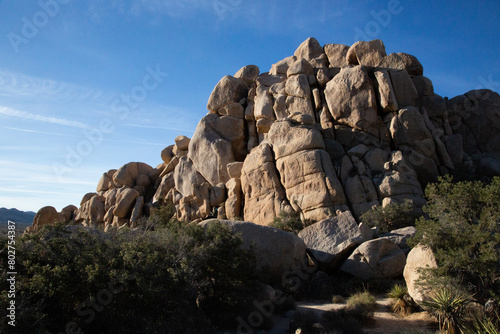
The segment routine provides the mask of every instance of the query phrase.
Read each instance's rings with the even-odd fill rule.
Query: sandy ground
[[[392,312],[390,305],[390,299],[386,298],[377,298],[377,302],[378,308],[374,314],[374,321],[364,328],[364,332],[368,334],[388,333],[393,334],[404,332],[406,330],[428,330],[433,333],[436,329],[436,321],[426,312],[419,312],[403,317],[396,315]],[[343,304],[333,304],[311,303],[299,303],[296,310],[305,309],[310,309],[315,310],[318,312],[324,312],[333,309],[339,309],[346,306]]]
[[[422,333],[435,333],[437,329],[437,322],[426,312],[417,312],[404,317],[398,316],[393,313],[390,306],[390,299],[386,298],[377,298],[377,302],[378,308],[374,314],[374,320],[368,325],[364,327],[364,333],[371,334],[387,333],[389,334],[404,333],[409,330],[418,330]],[[274,318],[274,327],[272,330],[260,331],[256,330],[252,331],[242,331],[238,333],[272,334],[295,334],[290,332],[290,325],[291,319],[283,315],[276,315]],[[297,304],[296,311],[307,310],[313,310],[319,313],[342,308],[347,304],[319,303],[302,302]]]

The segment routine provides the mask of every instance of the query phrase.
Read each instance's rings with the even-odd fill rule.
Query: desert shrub
[[[436,287],[430,296],[429,300],[423,302],[423,306],[438,319],[440,330],[445,333],[455,334],[466,330],[466,313],[468,304],[472,301],[472,296],[458,287],[453,285],[448,284]]]
[[[428,185],[426,189],[426,195],[428,202],[424,209],[428,217],[419,219],[416,224],[417,232],[415,236],[409,240],[410,245],[421,243],[431,247],[434,252],[439,267],[432,272],[436,276],[448,276],[457,278],[470,288],[472,287],[475,297],[484,303],[489,297],[499,298],[500,284],[500,177],[496,177],[488,184],[477,181],[467,181],[454,183],[451,177],[440,178],[438,183]]]
[[[399,334],[440,334],[440,332],[438,331],[433,330],[429,329],[404,329],[399,332]]]
[[[250,298],[248,294],[242,299],[242,291],[256,288],[257,282],[254,278],[254,256],[240,247],[242,240],[220,224],[214,223],[205,228],[195,225],[178,224],[154,231],[119,231],[108,233],[90,229],[59,226],[46,228],[39,232],[18,238],[16,255],[17,287],[16,301],[17,309],[15,330],[19,333],[58,333],[62,332],[109,333],[176,333],[185,332],[212,333],[214,326],[234,325],[236,323],[219,323],[213,314],[237,310],[243,312]],[[0,276],[0,307],[6,309],[9,301],[5,292],[7,288],[6,271],[1,271]],[[5,261],[7,243],[2,243],[0,262]],[[0,325],[0,332],[9,333],[12,329],[3,321]]]
[[[176,211],[175,207],[171,201],[163,201],[162,204],[157,207],[153,208],[153,209],[147,223],[148,226],[153,227],[164,227],[168,226],[170,222],[175,221],[175,217]]]
[[[346,300],[343,296],[339,295],[335,295],[333,296],[332,297],[332,303],[339,304],[341,304],[346,302]]]
[[[306,227],[307,224],[305,224],[301,221],[299,213],[295,212],[289,212],[281,211],[279,216],[275,217],[269,226],[283,230],[291,233],[298,234],[302,229]]]
[[[401,284],[395,284],[387,294],[388,297],[392,299],[392,308],[393,312],[402,315],[407,315],[411,313],[415,307],[414,303],[408,293],[407,287]]]
[[[375,297],[368,291],[362,291],[354,294],[347,299],[347,305],[345,309],[346,313],[350,316],[352,316],[358,320],[362,323],[366,323],[373,318],[374,311],[376,310],[377,306]]]
[[[377,278],[368,281],[337,270],[331,277],[332,295],[339,295],[347,297],[361,291],[368,291],[373,294],[376,295],[386,294],[393,286],[395,284],[404,282],[403,277],[389,278],[383,278],[385,279]]]
[[[371,227],[378,227],[381,233],[386,233],[396,229],[415,225],[415,221],[420,215],[418,211],[414,208],[413,204],[410,200],[406,200],[402,203],[392,203],[384,207],[380,206],[376,206],[363,214],[360,218],[361,221]]]

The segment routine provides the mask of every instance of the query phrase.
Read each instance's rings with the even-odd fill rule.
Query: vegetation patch
[[[204,227],[169,221],[165,228],[158,228],[154,231],[118,231],[107,233],[92,229],[58,226],[46,228],[18,239],[17,246],[17,263],[16,300],[18,305],[15,330],[19,333],[59,333],[71,328],[73,332],[98,333],[211,333],[216,329],[236,326],[237,317],[254,311],[252,302],[261,300],[258,292],[261,286],[256,280],[253,254],[241,248],[242,240],[220,224],[214,223]],[[0,308],[8,308],[6,274],[3,270],[0,274]],[[0,259],[6,262],[7,252],[7,240],[1,240]],[[0,332],[9,333],[11,329],[4,320],[0,325]]]
[[[360,218],[361,221],[371,227],[378,227],[381,234],[389,232],[393,230],[409,226],[414,226],[416,221],[421,215],[418,210],[415,209],[413,204],[410,200],[406,200],[402,203],[392,203],[384,207],[380,206],[376,206],[363,214]]]

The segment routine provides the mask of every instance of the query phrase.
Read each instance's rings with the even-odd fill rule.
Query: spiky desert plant
[[[411,314],[413,310],[415,305],[414,305],[413,301],[408,293],[407,287],[401,284],[395,284],[388,293],[387,296],[392,299],[392,308],[393,312],[402,315],[406,315]]]
[[[440,329],[442,332],[451,334],[460,333],[465,329],[465,323],[464,319],[466,312],[467,305],[472,301],[472,296],[459,288],[452,285],[443,285],[436,288],[431,295],[429,300],[423,302],[423,306],[438,319]]]
[[[476,322],[474,326],[474,331],[475,333],[486,334],[499,334],[499,328],[489,319],[484,319]]]

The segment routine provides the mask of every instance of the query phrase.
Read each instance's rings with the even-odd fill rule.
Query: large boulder
[[[76,206],[72,205],[68,205],[62,209],[60,214],[61,216],[62,221],[66,224],[70,223],[71,220],[74,219],[78,210],[78,209]]]
[[[190,142],[190,138],[187,137],[182,135],[180,135],[175,138],[175,146],[178,151],[183,151],[188,150],[188,147]]]
[[[412,55],[404,53],[392,53],[382,58],[377,67],[392,69],[401,70],[406,70],[410,75],[415,76],[423,76],[423,67],[416,57]]]
[[[269,72],[270,75],[282,75],[287,73],[289,67],[297,60],[297,56],[290,56],[284,59],[283,59],[272,65],[271,69]]]
[[[137,176],[142,174],[149,175],[154,169],[150,166],[142,162],[130,162],[121,167],[114,173],[112,177],[114,185],[119,188],[124,187],[134,187],[136,184],[136,180]]]
[[[409,227],[404,227],[399,229],[393,230],[388,233],[387,233],[380,235],[380,238],[385,238],[390,240],[397,244],[400,248],[404,250],[409,248],[409,247],[407,243],[408,239],[414,236],[416,232],[416,228],[413,226],[407,226]]]
[[[385,46],[381,40],[377,39],[368,42],[364,41],[359,41],[352,45],[347,52],[346,57],[348,64],[355,65],[373,66],[377,66],[386,55]]]
[[[123,188],[119,190],[117,195],[115,209],[114,207],[113,214],[114,216],[120,218],[124,218],[128,216],[131,212],[134,206],[136,199],[140,195],[138,191],[130,188]]]
[[[363,213],[367,212],[374,206],[379,204],[377,191],[372,181],[371,176],[372,172],[367,167],[363,161],[358,159],[365,154],[362,152],[369,149],[363,145],[357,145],[349,151],[342,159],[340,170],[340,178],[345,191],[346,196],[351,206],[354,216],[359,219]],[[360,147],[363,147],[361,151],[359,151]]]
[[[215,113],[221,108],[231,103],[235,102],[239,102],[242,98],[246,98],[248,93],[248,87],[244,80],[242,79],[227,75],[220,80],[215,87],[210,96],[207,105],[207,109],[211,112]]]
[[[284,157],[289,156],[295,153],[306,150],[323,149],[325,148],[321,132],[312,126],[296,124],[289,120],[278,121],[273,124],[268,135],[268,139],[273,148],[275,159],[277,160]]]
[[[407,163],[416,171],[420,182],[424,185],[432,181],[436,181],[439,174],[438,168],[436,163],[438,160],[436,153],[436,147],[434,139],[425,122],[425,119],[415,107],[410,106],[404,109],[399,110],[398,114],[392,118],[390,125],[390,132],[396,147],[402,150],[407,159]]]
[[[418,94],[416,89],[411,78],[406,70],[393,70],[389,72],[393,85],[396,97],[400,108],[406,107],[414,104]]]
[[[162,177],[161,181],[154,195],[152,201],[154,205],[157,202],[161,202],[165,200],[170,190],[175,187],[175,181],[174,174],[175,173],[171,172]]]
[[[226,217],[232,220],[242,216],[241,215],[242,200],[241,179],[239,178],[232,178],[226,183],[225,187],[227,190],[227,199],[225,202],[225,209]]]
[[[256,258],[257,269],[265,269],[264,276],[272,281],[282,282],[288,272],[302,266],[306,256],[306,246],[302,240],[293,234],[274,228],[259,225],[248,222],[224,220],[219,220],[223,225],[228,227],[233,232],[240,235],[243,241],[243,247],[254,251]],[[203,226],[217,220],[207,220],[201,223]]]
[[[434,254],[430,248],[419,244],[409,252],[403,274],[405,279],[409,294],[415,302],[420,303],[426,300],[431,290],[431,286],[421,279],[423,269],[430,269],[437,268],[437,263]]]
[[[188,156],[196,169],[212,186],[222,183],[226,183],[229,179],[227,168],[228,164],[235,161],[242,161],[246,153],[245,130],[245,121],[239,118],[228,116],[220,116],[216,114],[207,114],[199,123],[189,144],[189,151]]]
[[[326,272],[330,272],[340,266],[354,250],[359,245],[364,241],[362,235],[354,218],[349,211],[341,212],[338,216],[328,218],[324,220],[313,224],[300,231],[298,235],[304,242],[314,257],[321,264],[319,269]]]
[[[80,206],[82,205],[89,200],[94,196],[97,194],[94,192],[89,192],[91,193],[86,193],[82,198],[81,203],[80,201]]]
[[[87,202],[82,206],[81,211],[87,213],[83,217],[89,226],[96,226],[99,224],[103,223],[105,214],[106,213],[105,208],[105,197],[97,195],[93,197]]]
[[[32,230],[36,231],[43,227],[43,226],[52,225],[60,221],[61,217],[60,215],[54,207],[50,206],[45,206],[38,210],[38,211],[35,216],[33,221]]]
[[[347,63],[346,56],[349,49],[349,46],[341,44],[326,44],[324,47],[324,51],[328,59],[330,67],[338,67],[340,68],[348,65]]]
[[[323,48],[315,38],[311,37],[307,39],[302,43],[300,45],[296,50],[294,54],[295,57],[300,58],[304,58],[308,60],[320,57],[324,53]]]
[[[324,149],[324,143],[320,131],[312,125],[294,124],[293,120],[275,122],[268,133],[268,139],[272,146],[281,183],[285,189],[287,197],[295,211],[302,213],[304,219],[319,221],[335,214],[336,210],[345,208],[345,196],[332,164],[330,157]]]
[[[311,90],[309,85],[308,78],[306,74],[297,74],[289,77],[286,82],[285,89],[285,93],[289,96],[293,96],[307,99],[311,100]]]
[[[341,123],[353,128],[366,131],[378,122],[376,97],[374,87],[364,67],[360,66],[345,67],[326,85],[325,96],[328,107],[334,119]]]
[[[288,212],[292,211],[284,190],[281,184],[274,160],[272,150],[268,142],[262,142],[260,145],[253,149],[244,161],[241,174],[241,184],[244,197],[244,219],[260,225],[269,225],[273,220],[277,216],[282,212]]]
[[[383,165],[385,170],[384,174],[377,183],[379,195],[382,199],[382,205],[385,206],[391,203],[401,203],[408,199],[412,201],[415,206],[422,207],[425,203],[423,191],[421,186],[417,178],[417,173],[406,164],[406,160],[401,151],[392,151],[390,160]]]
[[[194,195],[194,190],[202,184],[206,182],[202,175],[198,171],[195,167],[192,161],[187,157],[182,157],[179,162],[175,169],[174,174],[175,189],[184,197],[188,197]]]
[[[112,169],[105,173],[104,173],[98,183],[96,191],[98,192],[105,191],[115,188],[115,186],[113,182],[113,176],[117,170],[116,169]]]
[[[170,145],[163,149],[161,153],[161,158],[167,166],[170,163],[174,156],[173,152],[174,146],[175,145]]]
[[[131,213],[130,224],[132,228],[133,228],[137,227],[139,220],[141,217],[143,213],[144,203],[144,197],[142,196],[138,196],[140,197],[137,197],[133,208]]]
[[[380,278],[389,278],[398,276],[402,274],[405,267],[406,257],[404,253],[395,243],[388,239],[376,239],[362,243],[344,263],[339,270],[344,271],[364,280]]]
[[[500,94],[487,89],[469,91],[464,95],[458,96],[448,101],[448,118],[454,133],[462,136],[463,150],[472,160],[474,164],[476,174],[492,176],[500,174]]]
[[[255,65],[247,65],[238,70],[234,76],[235,78],[240,79],[241,79],[249,86],[255,81],[258,76],[260,72],[259,67]]]
[[[391,112],[398,111],[399,107],[394,87],[393,87],[391,78],[387,70],[379,70],[374,72],[375,79],[379,101],[382,108],[385,112]]]

